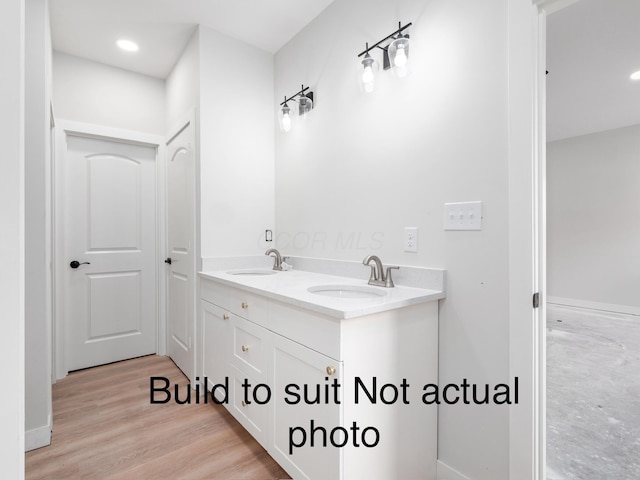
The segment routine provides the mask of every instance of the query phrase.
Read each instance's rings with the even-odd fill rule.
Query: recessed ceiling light
[[[630,77],[631,80],[640,80],[640,70],[631,74]]]
[[[116,42],[117,46],[123,50],[130,52],[135,52],[139,50],[139,46],[135,43],[129,40],[123,39],[121,39]]]

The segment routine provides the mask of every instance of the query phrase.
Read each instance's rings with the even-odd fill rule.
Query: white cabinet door
[[[269,402],[268,391],[263,384],[254,378],[242,372],[232,364],[231,366],[232,375],[229,380],[230,395],[228,407],[229,411],[238,421],[262,446],[266,448],[267,440]]]
[[[203,376],[208,379],[207,389],[209,392],[214,385],[224,383],[226,377],[231,376],[229,360],[231,355],[232,337],[233,328],[232,323],[231,314],[217,306],[203,300],[201,303],[201,311],[203,338],[202,348],[203,356]]]
[[[336,378],[339,385],[342,380],[342,363],[328,357],[279,335],[272,335],[272,346],[271,385],[273,394],[270,438],[267,450],[286,471],[296,479],[338,480],[342,478],[342,449],[332,447],[330,443],[331,431],[342,424],[342,406],[335,403],[332,392],[333,388],[329,388],[329,398],[325,398],[325,385],[331,385]],[[311,427],[313,421],[313,427],[320,427],[326,431],[327,447],[323,446],[324,436],[321,429],[314,436],[314,447],[311,447]],[[320,391],[320,404],[307,404],[304,399],[304,385],[309,388],[307,400],[312,401],[317,398],[318,386]],[[296,394],[300,394],[300,403],[290,404],[285,400],[296,401]],[[292,447],[303,443],[303,429],[306,437],[306,445],[299,447]],[[337,441],[344,438],[341,433],[333,438]],[[286,396],[287,387],[291,394]],[[342,401],[340,394],[338,401]]]

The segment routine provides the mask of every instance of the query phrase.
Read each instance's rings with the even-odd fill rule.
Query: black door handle
[[[171,265],[172,264],[172,260],[169,256],[164,262]]]
[[[71,268],[76,269],[81,265],[88,264],[90,264],[90,262],[83,262],[81,263],[75,260],[70,262],[70,266]]]

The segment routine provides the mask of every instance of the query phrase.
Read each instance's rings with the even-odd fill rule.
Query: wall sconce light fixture
[[[358,58],[363,57],[359,62],[360,82],[363,90],[368,93],[372,92],[375,88],[375,76],[379,69],[378,63],[370,54],[371,49],[380,48],[383,52],[383,69],[386,70],[392,69],[396,76],[402,78],[408,74],[408,63],[409,55],[410,37],[408,33],[402,33],[413,24],[409,23],[403,26],[400,21],[398,29],[370,47],[367,42],[366,49],[358,55]]]
[[[296,115],[305,120],[309,112],[313,109],[314,103],[314,94],[310,91],[310,87],[304,87],[303,84],[301,90],[288,98],[285,96],[284,101],[280,105],[278,112],[280,128],[285,133],[291,130],[292,124],[296,116]],[[295,104],[293,109],[287,104],[290,102],[297,103],[297,110]]]

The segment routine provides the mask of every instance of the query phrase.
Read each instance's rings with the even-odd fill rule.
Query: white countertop
[[[298,270],[278,271],[271,275],[233,275],[223,271],[210,271],[200,272],[201,277],[209,279],[259,295],[340,319],[347,319],[390,310],[445,298],[444,291],[401,286],[391,288],[367,286],[368,278],[362,280],[345,277]],[[324,285],[361,286],[377,290],[385,295],[371,298],[350,298],[323,296],[309,292],[308,288]]]

